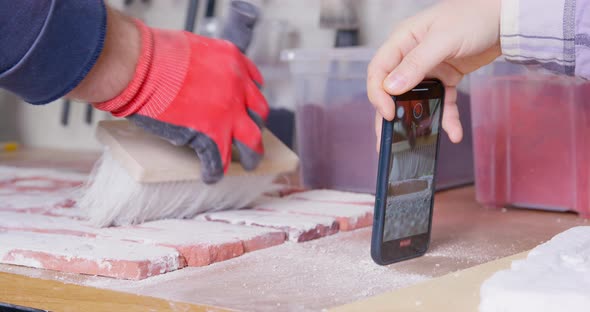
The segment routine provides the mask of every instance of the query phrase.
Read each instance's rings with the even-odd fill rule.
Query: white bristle
[[[280,188],[274,181],[276,177],[252,175],[244,176],[227,176],[217,183],[209,186],[201,181],[186,181],[159,183],[140,183],[133,179],[113,157],[107,149],[95,166],[78,202],[79,207],[85,214],[91,224],[100,227],[115,225],[137,224],[152,220],[172,218],[189,218],[203,212],[243,208],[251,203],[263,193],[275,191]]]
[[[433,169],[435,168],[436,142],[431,142],[430,144],[420,145],[408,150],[394,154],[392,170],[390,177],[391,181],[400,181],[419,178],[423,176],[428,176],[433,174]]]

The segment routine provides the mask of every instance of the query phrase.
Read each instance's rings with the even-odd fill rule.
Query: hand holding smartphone
[[[379,161],[371,250],[372,259],[378,264],[385,265],[423,255],[428,250],[431,229],[436,165],[444,99],[444,87],[439,80],[425,80],[407,93],[393,97],[396,104],[396,115],[393,121],[383,120]]]

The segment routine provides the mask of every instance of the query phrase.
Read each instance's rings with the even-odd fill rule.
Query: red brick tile
[[[0,231],[0,263],[9,264],[81,274],[97,275],[122,279],[138,280],[176,270],[183,267],[182,259],[176,249],[158,246],[152,246],[123,241],[65,235],[25,232]]]
[[[327,202],[322,202],[306,200],[286,199],[276,199],[272,200],[267,200],[259,202],[254,206],[254,209],[268,211],[283,212],[306,215],[319,216],[326,216],[335,218],[338,222],[341,231],[348,231],[364,227],[368,227],[372,224],[373,216],[373,206],[366,205],[346,204],[339,204]]]
[[[213,224],[209,222],[189,220],[165,220],[146,223],[140,226],[99,229],[85,225],[84,222],[68,218],[29,214],[5,212],[0,212],[0,230],[33,232],[51,234],[60,234],[85,237],[95,237],[136,242],[144,244],[164,246],[176,248],[190,266],[202,266],[236,257],[244,253],[270,247],[283,243],[286,235],[281,231],[269,229],[253,228],[242,226]]]
[[[184,258],[189,266],[202,266],[240,256],[245,252],[266,248],[282,243],[285,239],[283,233],[276,231],[264,229],[194,220],[163,220],[146,223],[135,227],[111,228],[105,229],[99,232],[99,236],[123,239],[146,244],[152,244],[176,248]]]
[[[284,231],[290,241],[301,242],[319,238],[336,233],[338,230],[338,224],[334,217],[300,215],[288,213],[247,209],[248,210],[227,211],[204,214],[198,217],[205,220],[223,222],[232,224],[271,228]]]

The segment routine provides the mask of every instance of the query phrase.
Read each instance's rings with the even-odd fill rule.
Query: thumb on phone
[[[389,94],[398,95],[405,93],[422,81],[426,76],[430,72],[436,67],[448,58],[451,53],[451,49],[449,44],[444,42],[435,32],[431,32],[408,53],[403,57],[400,63],[387,77],[383,83],[383,87]]]

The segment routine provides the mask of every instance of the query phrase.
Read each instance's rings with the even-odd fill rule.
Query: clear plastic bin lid
[[[284,50],[281,54],[281,60],[290,62],[297,61],[305,62],[306,61],[310,62],[319,61],[363,61],[368,62],[373,56],[376,51],[375,49],[363,47],[349,47],[345,48],[321,49],[304,49]]]
[[[281,60],[289,63],[291,73],[295,75],[314,75],[345,76],[351,78],[361,78],[366,77],[366,69],[371,59],[376,51],[372,48],[360,47],[353,47],[351,48],[313,49],[306,49],[286,50],[281,52]]]

